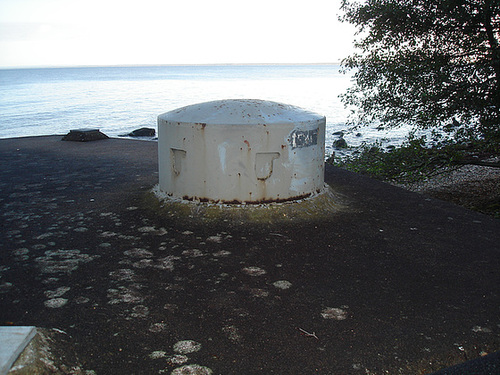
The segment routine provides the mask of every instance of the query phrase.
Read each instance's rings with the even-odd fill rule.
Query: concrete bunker
[[[295,106],[263,100],[235,99],[214,101],[191,105],[158,115],[159,186],[160,191],[173,198],[203,202],[251,204],[292,201],[302,199],[319,193],[324,189],[325,117]]]

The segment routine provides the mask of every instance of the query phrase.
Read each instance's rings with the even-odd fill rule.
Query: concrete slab
[[[10,369],[12,365],[16,360],[35,335],[36,333],[36,328],[31,326],[5,326],[0,328],[0,375],[6,375]]]

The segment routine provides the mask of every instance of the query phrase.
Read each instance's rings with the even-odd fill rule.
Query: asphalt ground
[[[64,334],[64,349],[79,358],[72,368],[53,361],[61,373],[75,373],[76,365],[85,374],[156,374],[160,373],[221,374],[426,374],[500,351],[500,221],[440,200],[432,199],[327,165],[324,176],[339,204],[329,215],[290,216],[270,222],[239,221],[225,215],[205,220],[192,209],[189,214],[163,207],[150,191],[158,179],[156,142],[113,139],[82,143],[61,141],[61,136],[0,139],[0,325],[34,326]],[[498,371],[498,355],[493,357],[493,371]]]

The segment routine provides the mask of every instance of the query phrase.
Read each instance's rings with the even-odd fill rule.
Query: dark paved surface
[[[500,352],[496,352],[491,354],[470,360],[460,364],[450,367],[443,369],[431,375],[470,375],[474,374],[476,375],[480,374],[489,375],[500,374]]]
[[[2,232],[0,239],[0,325],[27,325],[64,330],[70,337],[83,367],[98,374],[146,374],[171,373],[183,360],[220,374],[425,374],[500,350],[500,221],[441,201],[431,199],[341,170],[327,167],[326,181],[349,202],[348,209],[334,213],[327,220],[291,221],[273,225],[243,225],[222,220],[203,224],[164,215],[159,217],[145,198],[157,179],[156,142],[111,139],[88,143],[61,142],[59,136],[0,140],[0,216]],[[175,344],[183,340],[194,340],[197,351],[183,354]]]

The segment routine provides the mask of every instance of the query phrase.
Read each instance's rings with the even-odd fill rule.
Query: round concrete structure
[[[325,117],[298,107],[269,101],[240,99],[214,101],[187,106],[158,116],[159,188],[169,196],[183,199],[227,203],[248,203],[279,202],[304,198],[321,191],[324,186],[324,165]]]

